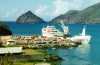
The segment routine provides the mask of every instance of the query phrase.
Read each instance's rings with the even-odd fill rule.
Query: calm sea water
[[[92,37],[90,43],[87,45],[82,45],[82,47],[80,47],[72,49],[62,48],[54,50],[50,49],[47,49],[47,52],[51,53],[55,53],[59,55],[60,57],[64,59],[64,61],[60,62],[58,62],[58,64],[65,65],[100,65],[100,25],[98,24],[93,24],[95,25],[91,24],[86,24],[86,33],[87,35],[91,35]],[[15,34],[18,35],[24,35],[28,36],[37,35],[41,35],[41,30],[44,26],[45,28],[47,24],[23,24],[13,23],[9,23],[5,22],[5,24],[7,24],[10,28],[10,29],[15,36]],[[82,28],[83,28],[85,24],[66,24],[69,28],[70,34],[75,35],[77,35],[82,32]],[[55,25],[57,29],[61,30],[62,32],[62,28],[57,24],[53,24],[51,25]]]

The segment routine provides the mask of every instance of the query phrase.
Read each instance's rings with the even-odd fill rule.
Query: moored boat
[[[42,29],[42,34],[43,36],[52,37],[56,37],[63,36],[63,32],[62,32],[55,28],[55,26],[47,26],[47,27]]]
[[[56,26],[47,25],[47,27],[42,28],[42,35],[48,37],[64,37],[65,33],[66,35],[70,33],[69,32],[67,25],[66,27],[62,21],[61,22],[62,25],[60,26],[62,27],[64,32],[62,32],[55,27]]]
[[[86,44],[90,42],[91,36],[90,35],[86,35],[86,30],[84,29],[86,29],[85,25],[82,31],[82,34],[68,38],[66,39],[69,39],[73,41],[79,41],[84,44]]]

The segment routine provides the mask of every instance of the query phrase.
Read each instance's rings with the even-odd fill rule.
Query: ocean
[[[69,27],[69,31],[71,35],[79,35],[81,33],[84,26],[85,25],[86,27],[86,33],[87,35],[91,35],[92,36],[89,44],[85,45],[83,45],[80,47],[75,48],[71,49],[65,48],[61,48],[53,50],[54,49],[47,49],[45,50],[49,53],[55,53],[60,56],[60,57],[64,59],[64,61],[58,62],[58,64],[63,65],[100,65],[100,24],[65,24],[65,25]],[[13,35],[22,35],[29,36],[38,35],[42,35],[41,30],[42,28],[47,26],[48,24],[46,23],[42,24],[44,23],[32,24],[23,24],[15,23],[3,22],[7,25],[8,25],[10,30],[12,31]],[[52,24],[50,25],[55,25],[56,28],[62,31],[63,31],[59,24]]]

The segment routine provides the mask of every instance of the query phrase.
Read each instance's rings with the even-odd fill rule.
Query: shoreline
[[[27,64],[30,65],[28,64],[32,65],[30,64],[34,65],[38,65],[39,64],[40,65],[42,63],[47,65],[51,65],[53,64],[51,63],[56,64],[56,62],[64,60],[57,55],[53,53],[47,53],[45,50],[41,49],[36,50],[32,49],[23,49],[25,53],[20,55],[17,55],[9,53],[5,56],[4,54],[4,56],[0,56],[0,57],[3,62],[0,63],[2,64],[4,62],[7,62],[5,63],[9,62],[10,62],[15,65],[20,65],[18,64],[22,65],[26,64],[25,65]],[[8,59],[10,60],[5,60]],[[28,51],[27,52],[27,50],[28,50]],[[31,53],[31,54],[30,55],[30,53]],[[34,53],[35,53],[35,54],[34,55]],[[5,57],[7,58],[4,58]],[[8,64],[9,64],[10,63],[8,63]]]
[[[2,43],[6,45],[7,46],[22,46],[24,48],[38,49],[52,48],[66,48],[75,47],[79,47],[77,46],[81,44],[81,42],[79,41],[74,41],[67,39],[65,39],[63,38],[64,39],[58,38],[53,37],[55,38],[52,37],[50,38],[43,36],[36,36],[38,35],[30,36],[17,36],[11,35],[13,36],[9,35],[11,36],[1,36],[1,39],[0,39]]]
[[[2,40],[6,42],[7,43],[2,43],[5,44],[5,47],[16,47],[17,45],[17,47],[21,46],[22,48],[22,49],[26,50],[24,49],[28,50],[29,49],[34,50],[39,49],[37,50],[41,49],[45,49],[49,48],[53,49],[62,48],[69,48],[70,49],[71,48],[78,47],[78,45],[82,44],[78,41],[72,41],[68,39],[54,38],[49,38],[42,36],[25,36],[27,37],[23,36],[15,36],[11,35],[13,36],[7,36],[9,37],[5,36],[4,36],[0,39]],[[24,62],[28,63],[29,62],[35,62],[39,61],[38,63],[42,61],[42,62],[47,62],[51,64],[51,63],[55,61],[56,62],[62,61],[64,60],[57,55],[55,54],[50,54],[46,52],[42,51],[43,55],[38,55],[40,54],[38,53],[37,52],[37,56],[32,55],[31,53],[30,55],[29,52],[32,53],[30,50],[28,53],[29,54],[20,55],[19,54],[18,58],[16,54],[16,59],[19,58],[21,59],[19,60],[23,60],[22,64]],[[39,60],[39,58],[38,56],[42,56],[41,57],[42,60]],[[38,58],[38,59],[34,59],[35,57]],[[4,40],[5,38],[6,40],[7,41]],[[27,51],[24,52],[27,53]],[[13,58],[15,58],[14,56]]]

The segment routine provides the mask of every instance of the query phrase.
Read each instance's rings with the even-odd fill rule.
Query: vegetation
[[[26,63],[21,63],[17,62],[19,63],[14,63],[14,65],[35,65],[35,63],[28,62]]]
[[[38,52],[46,54],[47,52],[45,50],[41,49],[37,49]]]
[[[0,36],[5,35],[12,35],[12,33],[9,29],[9,27],[0,21]]]
[[[1,65],[13,65],[13,61],[11,59],[13,55],[14,57],[14,54],[8,52],[7,55],[6,53],[4,57],[1,57],[0,64]]]
[[[2,47],[2,42],[0,42],[0,47]]]
[[[100,22],[100,14],[99,16],[100,10],[100,3],[98,3],[96,4],[91,6],[81,11],[71,10],[66,13],[55,18],[50,22],[55,22],[60,23],[61,20],[66,23],[94,23],[92,24],[96,23],[100,23],[99,20]]]
[[[27,54],[42,54],[42,51],[31,49],[25,49],[21,51],[24,52]]]
[[[9,27],[5,24],[0,21],[0,26],[4,27],[8,29]]]
[[[52,54],[48,53],[50,54],[45,54],[44,60],[45,58],[46,60],[44,61],[48,62],[52,62],[50,63],[60,61],[64,60],[55,54]]]
[[[1,60],[0,65],[34,65],[38,63],[50,63],[52,65],[59,65],[55,63],[58,61],[59,61],[63,60],[55,54],[47,53],[45,50],[41,49],[34,50],[32,49],[24,49],[23,52],[25,52],[25,53],[30,55],[31,54],[42,54],[40,53],[44,54],[44,60],[36,59],[32,58],[28,58],[23,61],[16,62],[12,62],[14,61],[10,58],[13,58],[15,55],[11,53],[6,54],[3,58],[2,56],[2,60],[1,58],[0,62]]]
[[[18,22],[16,23],[44,23],[46,22],[39,17],[34,14],[30,11],[29,11],[27,12],[24,14],[23,14],[19,17],[18,17],[16,21]]]

